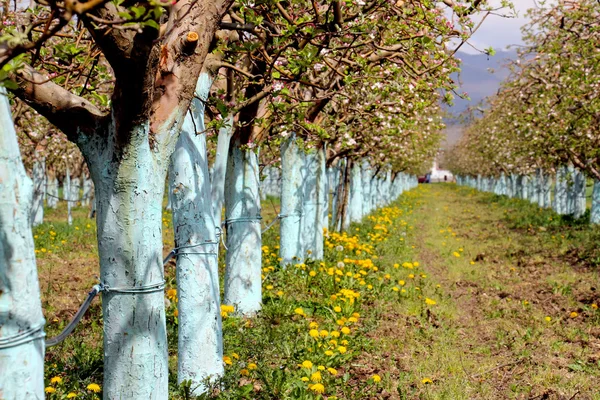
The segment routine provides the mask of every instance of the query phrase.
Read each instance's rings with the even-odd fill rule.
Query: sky
[[[494,15],[489,15],[479,29],[473,36],[470,42],[481,50],[491,46],[497,51],[506,50],[507,45],[518,44],[522,44],[520,28],[529,21],[525,16],[527,10],[535,6],[535,0],[512,0],[518,17],[510,18],[506,18]],[[465,44],[459,51],[464,53],[475,54],[480,52]],[[491,6],[498,6],[502,2],[499,0],[490,0]],[[475,16],[474,19],[478,23],[482,17]],[[508,14],[510,12],[501,12],[499,13]]]

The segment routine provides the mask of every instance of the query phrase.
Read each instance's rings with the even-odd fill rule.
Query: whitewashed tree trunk
[[[10,111],[10,104],[3,88],[0,88],[0,397],[4,399],[44,399],[44,364],[45,346],[43,329],[45,322],[42,311],[32,232],[30,218],[33,190],[33,183],[25,172]]]
[[[279,254],[281,259],[282,266],[299,261],[303,255],[302,225],[303,219],[303,179],[304,181],[303,171],[301,167],[304,163],[304,156],[298,147],[296,140],[295,134],[291,134],[281,145],[281,158],[282,172],[281,197],[280,248]]]
[[[83,185],[82,204],[83,206],[88,207],[93,197],[93,190],[94,190],[92,181],[88,176],[84,176],[83,179]]]
[[[85,156],[96,190],[98,250],[102,283],[110,289],[103,293],[102,306],[103,310],[104,374],[103,394],[105,399],[166,399],[168,395],[168,362],[164,297],[164,275],[162,261],[162,203],[164,195],[164,185],[169,159],[179,132],[165,132],[157,136],[162,140],[151,147],[149,122],[131,126],[127,143],[117,143],[114,121],[103,136],[82,137],[78,144]]]
[[[57,207],[58,203],[59,190],[58,189],[58,178],[53,174],[48,176],[47,177],[47,206],[54,209]]]
[[[324,256],[324,229],[328,227],[329,223],[329,193],[326,162],[326,149],[324,144],[318,148],[316,156],[317,172],[317,208],[316,231],[314,258],[318,260],[322,260]]]
[[[592,197],[592,204],[590,218],[590,224],[600,224],[600,181],[594,179],[594,183]]]
[[[65,179],[63,183],[63,197],[67,203],[67,214],[68,225],[72,225],[73,221],[72,216],[72,210],[73,202],[71,198],[72,191],[71,180],[70,169],[67,163],[66,170]]]
[[[585,213],[587,208],[586,197],[586,178],[584,173],[576,168],[574,175],[573,190],[573,214],[574,218],[578,219],[582,217]]]
[[[247,316],[252,315],[260,310],[262,298],[261,275],[262,246],[261,233],[258,158],[254,150],[241,148],[242,143],[237,139],[231,141],[227,165],[225,189],[225,199],[227,239],[226,268],[224,298],[224,304],[235,305],[237,314]]]
[[[368,162],[363,160],[362,167],[362,171],[361,175],[362,179],[362,184],[361,182],[363,193],[363,215],[369,215],[373,210],[371,203],[372,198],[371,194],[371,190],[372,170]]]
[[[227,164],[227,160],[231,138],[233,133],[233,115],[230,115],[225,118],[223,127],[220,128],[218,134],[216,154],[212,169],[211,181],[212,185],[211,192],[211,199],[213,206],[213,219],[217,227],[221,227],[223,210],[226,172]]]
[[[361,168],[359,163],[355,161],[352,166],[351,172],[350,189],[350,201],[349,206],[350,222],[361,222],[363,215],[363,208],[362,204],[363,200],[362,191],[362,187]]]
[[[203,380],[209,378],[213,381],[223,375],[223,351],[218,270],[218,250],[219,244],[211,200],[211,188],[208,170],[204,116],[204,103],[207,99],[213,80],[209,73],[203,71],[200,75],[196,89],[196,94],[186,115],[175,150],[171,157],[171,163],[169,173],[169,191],[173,213],[173,222],[177,260],[176,268],[179,318],[178,331],[178,382],[191,381],[193,395],[199,395],[207,391]]]
[[[557,168],[556,176],[556,180],[554,202],[554,209],[557,214],[564,215],[568,214],[567,203],[567,194],[568,190],[567,183],[567,172],[566,167],[562,166]]]
[[[313,258],[313,253],[315,250],[317,235],[317,173],[318,167],[316,153],[311,152],[304,155],[302,189],[302,210],[301,233],[300,237],[302,242],[302,249],[301,258],[308,257]]]
[[[44,215],[44,200],[46,188],[46,165],[45,158],[41,157],[34,162],[32,173],[34,189],[31,213],[31,223],[33,227],[43,223]],[[4,96],[1,93],[0,96]]]

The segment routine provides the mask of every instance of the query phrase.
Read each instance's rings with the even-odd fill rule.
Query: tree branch
[[[64,132],[71,141],[77,142],[81,133],[92,135],[96,133],[105,116],[97,107],[87,100],[74,94],[50,81],[43,75],[28,65],[25,65],[18,73],[16,79],[19,84],[19,88],[14,90],[14,94],[45,117],[58,128]]]

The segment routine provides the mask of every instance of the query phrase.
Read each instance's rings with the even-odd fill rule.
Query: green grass
[[[309,399],[320,398],[359,399],[376,398],[413,399],[513,399],[535,397],[600,399],[595,389],[600,370],[600,314],[594,306],[599,303],[597,266],[600,259],[595,247],[600,231],[583,222],[573,221],[523,201],[506,199],[449,184],[425,185],[402,196],[401,200],[351,228],[349,236],[331,235],[327,241],[323,263],[304,260],[283,270],[278,264],[278,223],[263,236],[264,307],[256,318],[242,319],[228,315],[224,320],[225,353],[229,360],[224,378],[205,398],[232,399]],[[58,217],[37,229],[36,249],[64,240],[64,247],[39,255],[42,272],[54,261],[53,274],[40,272],[45,308],[51,335],[69,320],[69,311],[78,305],[96,273],[95,224],[86,218],[84,209],[76,210],[75,227],[64,226]],[[96,396],[84,388],[91,382],[102,383],[101,308],[97,300],[75,334],[62,345],[48,350],[46,377],[60,376],[63,380],[55,399],[76,388],[83,398]],[[167,310],[170,363],[170,399],[186,399],[186,388],[176,385],[177,322],[175,302]],[[263,204],[263,224],[269,223],[278,213],[277,199],[267,199]],[[173,245],[169,213],[164,216],[165,252]],[[316,394],[307,378],[319,371],[325,394]],[[173,264],[165,268],[170,288],[175,286]],[[312,338],[310,329],[327,330],[327,337]],[[77,266],[78,282],[73,282],[73,264]],[[314,365],[309,369],[299,366],[308,359]],[[351,302],[345,295],[352,293],[361,294]],[[335,375],[317,367],[335,368]],[[56,232],[57,239],[49,239],[49,230]],[[56,266],[55,257],[68,262]],[[340,322],[351,331],[344,335]]]

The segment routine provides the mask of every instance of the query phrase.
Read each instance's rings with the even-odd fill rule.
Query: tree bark
[[[33,183],[25,172],[10,111],[10,105],[4,90],[0,87],[0,389],[0,396],[7,399],[44,399],[44,362],[45,346],[43,330],[45,322],[43,318],[30,218],[33,190]]]
[[[237,315],[249,316],[254,314],[260,310],[262,301],[261,274],[262,246],[261,233],[258,158],[255,150],[242,148],[243,144],[239,137],[231,141],[227,165],[225,189],[226,229],[227,233],[226,240],[227,247],[224,298],[224,303],[235,306]]]
[[[304,210],[303,207],[303,199],[304,193],[303,189],[304,173],[302,166],[304,162],[304,156],[298,147],[294,133],[284,141],[281,147],[282,181],[281,186],[281,208],[280,212],[281,216],[280,231],[280,249],[279,254],[282,259],[281,264],[283,266],[300,261],[304,255],[303,250],[302,227]]]
[[[173,222],[177,252],[177,278],[179,321],[178,330],[178,384],[190,380],[192,384],[192,392],[196,397],[207,391],[203,380],[209,378],[213,381],[223,375],[223,351],[218,270],[218,254],[219,240],[213,216],[213,208],[211,202],[211,188],[208,170],[204,116],[204,103],[207,99],[214,78],[204,70],[199,77],[195,98],[192,102],[190,111],[186,116],[175,150],[171,157],[171,164],[169,172],[169,184],[173,213]]]

